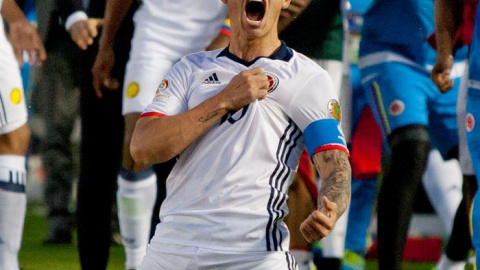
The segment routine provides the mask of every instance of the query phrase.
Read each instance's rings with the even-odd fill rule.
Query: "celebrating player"
[[[130,152],[137,163],[145,167],[178,156],[178,160],[167,181],[167,195],[160,212],[161,221],[139,269],[274,269],[296,269],[295,261],[288,251],[289,234],[283,220],[288,213],[286,202],[288,189],[297,166],[300,153],[306,146],[323,181],[319,193],[318,208],[301,224],[301,231],[309,242],[327,235],[348,206],[350,197],[350,170],[345,143],[339,122],[340,108],[329,75],[316,64],[304,56],[293,51],[278,39],[277,26],[280,12],[289,6],[290,0],[222,0],[227,4],[231,21],[231,44],[226,49],[193,54],[185,57],[170,70],[158,88],[155,98],[137,121]]]

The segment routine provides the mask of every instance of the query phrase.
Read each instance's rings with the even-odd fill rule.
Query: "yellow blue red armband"
[[[307,127],[304,131],[305,144],[311,159],[314,154],[323,151],[332,149],[336,149],[344,151],[348,155],[349,153],[346,144],[344,136],[341,130],[340,121],[333,119],[323,119],[314,122],[307,126]]]

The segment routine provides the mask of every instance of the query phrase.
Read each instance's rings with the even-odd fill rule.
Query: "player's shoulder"
[[[295,70],[297,74],[301,74],[304,76],[309,77],[318,76],[320,77],[329,76],[328,72],[324,69],[317,63],[305,55],[294,50],[292,50],[294,53],[293,61],[291,64],[293,69]]]
[[[219,50],[207,51],[201,51],[189,54],[182,57],[181,62],[182,62],[188,65],[193,69],[204,69],[206,64],[207,65],[208,65],[212,63],[214,58],[218,55],[222,49],[217,49]]]

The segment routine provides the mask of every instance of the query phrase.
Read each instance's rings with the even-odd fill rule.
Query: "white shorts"
[[[289,251],[267,252],[230,252],[194,247],[153,242],[147,247],[147,252],[138,270],[169,270],[173,269],[178,270],[243,270],[247,269],[252,270],[297,270],[298,268],[295,260]]]
[[[14,56],[12,47],[7,41],[3,33],[3,28],[0,37],[0,135],[9,133],[22,126],[27,122],[27,112],[22,81],[21,79],[19,66]]]
[[[156,59],[155,61],[151,61],[147,64],[139,61],[129,61],[126,68],[126,74],[124,83],[122,113],[124,115],[132,113],[142,113],[145,107],[152,102],[156,91],[160,83],[164,78],[165,75],[173,65],[173,61],[162,59]]]

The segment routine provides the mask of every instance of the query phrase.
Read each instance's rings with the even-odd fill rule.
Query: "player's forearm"
[[[463,2],[460,0],[436,0],[435,3],[435,22],[437,53],[438,57],[445,57],[451,55],[453,52],[453,42],[455,34],[459,24],[463,8]]]
[[[26,18],[21,10],[15,2],[14,0],[3,0],[2,6],[1,7],[0,12],[3,18],[10,24],[12,24],[20,21],[24,22],[27,21]]]
[[[350,202],[351,186],[351,169],[347,154],[340,150],[327,150],[315,154],[313,160],[321,179],[321,186],[319,190],[319,203],[318,207],[320,210],[323,206],[320,199],[325,196],[331,201],[337,204],[337,217],[339,218],[346,210]]]
[[[111,45],[114,43],[115,37],[121,24],[126,16],[127,13],[133,2],[133,0],[108,0],[106,6],[104,17],[104,24],[102,34],[100,40],[100,46]]]
[[[213,97],[208,99],[196,107],[184,113],[175,116],[153,117],[146,117],[138,120],[135,129],[130,149],[135,162],[144,166],[167,161],[181,153],[186,148],[196,139],[222,118],[228,111],[224,105],[219,101],[218,97]]]

